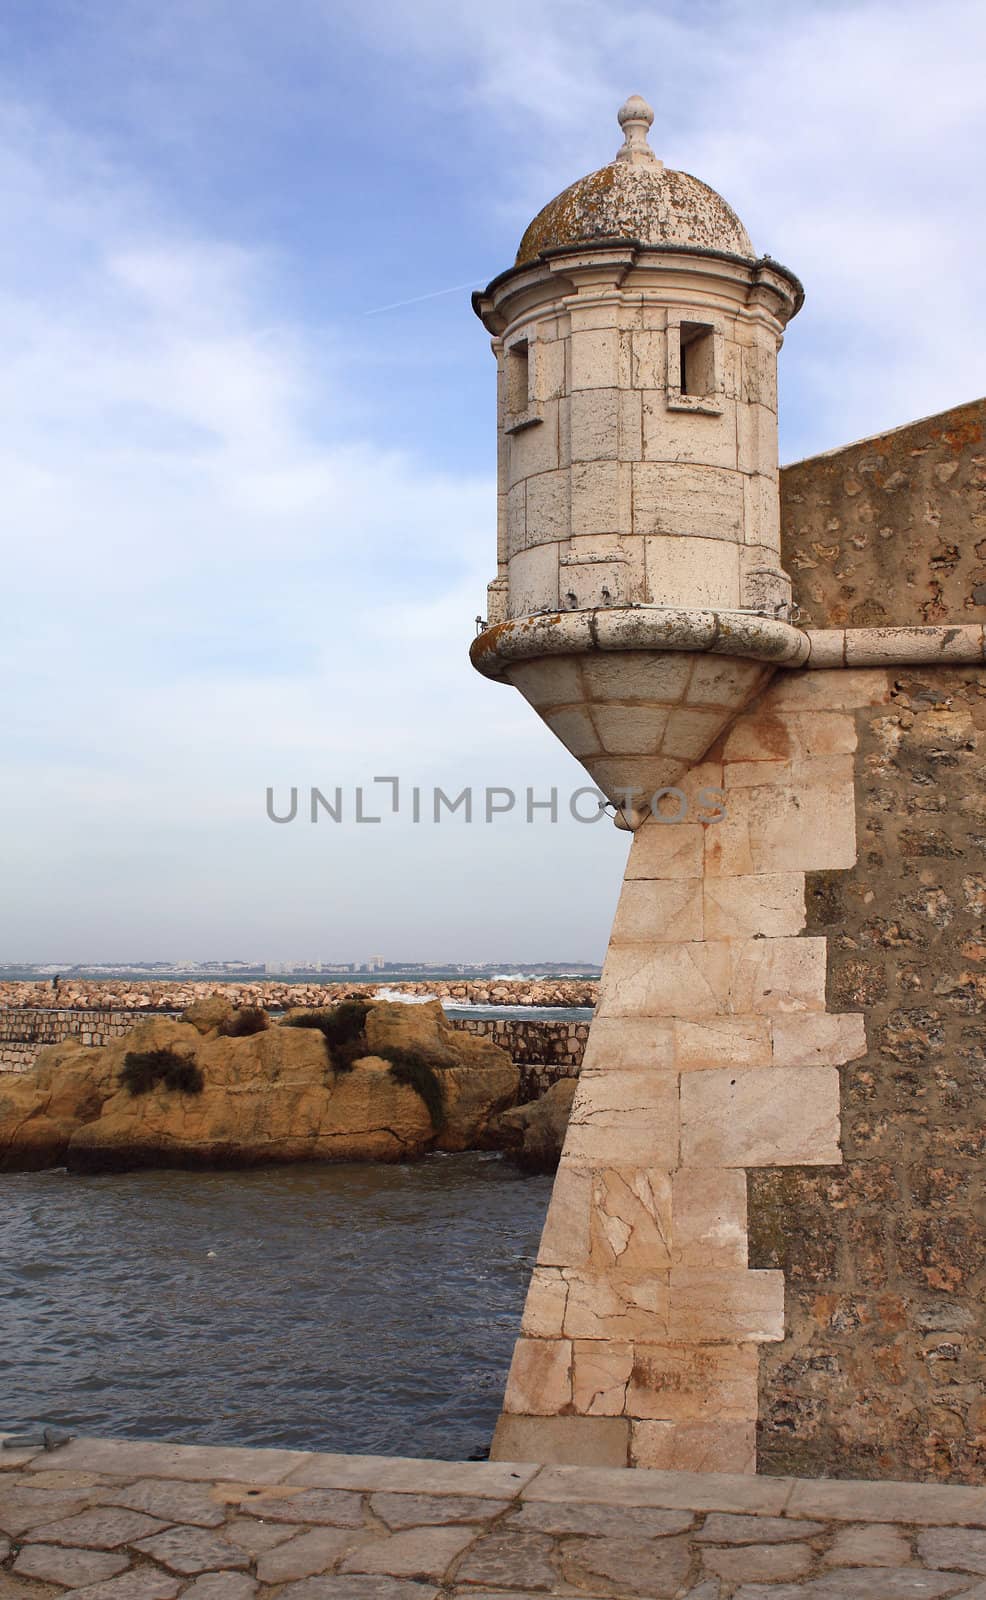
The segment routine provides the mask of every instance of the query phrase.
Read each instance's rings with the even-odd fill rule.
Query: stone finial
[[[663,166],[648,144],[648,131],[654,120],[654,111],[640,95],[631,95],[618,111],[618,121],[624,132],[624,143],[617,152],[615,161],[639,165],[650,165]]]

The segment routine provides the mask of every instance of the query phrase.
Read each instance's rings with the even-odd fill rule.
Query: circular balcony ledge
[[[502,679],[509,664],[549,656],[587,654],[598,651],[683,651],[730,656],[790,667],[803,666],[811,650],[807,633],[788,622],[745,611],[688,609],[640,605],[636,606],[536,614],[492,625],[474,639],[469,654],[475,668],[490,679]]]

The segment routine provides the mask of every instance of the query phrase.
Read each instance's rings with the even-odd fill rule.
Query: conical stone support
[[[744,709],[764,690],[779,662],[796,663],[807,649],[803,634],[786,623],[740,613],[684,612],[652,606],[524,618],[488,630],[474,642],[471,659],[480,672],[516,686],[631,828],[639,826],[662,790],[677,785]]]

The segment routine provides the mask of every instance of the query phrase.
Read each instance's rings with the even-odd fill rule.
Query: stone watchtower
[[[802,304],[802,287],[788,270],[754,253],[747,232],[724,200],[696,178],[665,168],[646,143],[653,112],[635,96],[618,113],[626,137],[613,162],[553,199],[526,230],[515,263],[473,301],[492,338],[498,367],[499,547],[486,627],[471,647],[478,671],[516,686],[604,793],[634,837],[582,1071],[493,1449],[500,1458],[735,1471],[754,1470],[760,1345],[784,1337],[783,1273],[748,1270],[746,1167],[838,1162],[839,1072],[861,1019],[824,1017],[821,1035],[784,1033],[788,1012],[825,1012],[825,939],[804,939],[804,867],[846,866],[854,857],[850,782],[790,760],[769,763],[788,790],[726,789],[723,748],[754,715],[777,669],[803,664],[811,642],[791,621],[791,588],[779,555],[776,363],[785,325]],[[675,785],[693,802],[700,784],[723,790],[727,817],[663,815],[655,793]],[[759,759],[734,764],[733,779],[758,786]],[[775,854],[789,871],[775,872],[763,830],[781,826]]]
[[[646,814],[647,797],[699,760],[732,717],[762,688],[778,663],[802,660],[807,643],[790,624],[791,583],[779,564],[776,361],[785,325],[803,303],[798,279],[768,258],[756,258],[748,234],[726,202],[703,182],[665,167],[646,142],[653,111],[636,95],[618,112],[625,139],[612,162],[551,200],[525,231],[515,264],[474,297],[474,307],[490,332],[498,369],[498,564],[489,592],[487,628],[471,652],[477,670],[517,686],[633,828]]]

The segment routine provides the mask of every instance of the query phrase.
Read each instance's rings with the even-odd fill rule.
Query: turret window
[[[505,427],[507,433],[515,433],[543,420],[534,397],[534,354],[527,339],[518,339],[506,348],[504,353],[505,369],[504,375],[506,416]]]
[[[716,415],[722,412],[722,334],[716,323],[693,320],[672,314],[668,318],[667,339],[667,402],[669,409]]]

